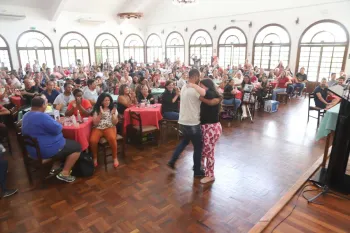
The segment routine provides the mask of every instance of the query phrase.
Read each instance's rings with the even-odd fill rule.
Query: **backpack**
[[[81,152],[80,156],[76,163],[75,164],[72,169],[72,175],[78,177],[88,177],[92,176],[94,172],[94,168],[93,159],[91,153],[85,152]]]

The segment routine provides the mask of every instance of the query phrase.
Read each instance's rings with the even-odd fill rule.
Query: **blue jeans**
[[[194,169],[194,174],[199,174],[201,166],[202,150],[203,145],[202,140],[202,131],[200,125],[190,126],[184,125],[180,125],[180,129],[183,135],[183,138],[176,148],[169,162],[171,164],[175,164],[181,154],[190,142],[192,142],[194,149],[193,155]]]
[[[286,88],[277,88],[273,90],[272,95],[272,100],[276,100],[278,92],[279,93],[286,92],[288,94],[292,93],[294,88],[293,89],[293,85],[290,85]]]
[[[235,99],[235,98],[233,99],[225,99],[223,100],[223,104],[228,105],[232,105],[233,103],[234,107],[234,110],[237,111],[237,110],[241,104],[241,100],[239,99]]]
[[[164,112],[163,115],[164,118],[168,120],[178,120],[179,118],[179,113],[177,112]]]
[[[300,96],[302,92],[305,87],[305,83],[297,83],[293,84],[293,91],[295,88],[299,88],[299,94]]]

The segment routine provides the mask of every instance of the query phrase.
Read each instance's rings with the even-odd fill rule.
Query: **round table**
[[[86,121],[82,123],[77,126],[71,125],[73,126],[63,126],[62,132],[64,137],[67,139],[69,139],[77,141],[81,146],[83,151],[87,149],[89,147],[89,143],[92,125],[92,117],[89,117]]]
[[[160,96],[164,93],[165,89],[166,88],[153,88],[151,91],[151,93],[154,97],[157,102],[159,98],[159,96]]]
[[[161,104],[157,104],[147,107],[142,107],[144,108],[138,107],[131,107],[126,109],[124,113],[124,132],[126,132],[126,128],[130,123],[131,125],[129,111],[131,111],[139,113],[141,118],[142,124],[142,126],[156,126],[159,130],[159,121],[163,118],[161,112]]]

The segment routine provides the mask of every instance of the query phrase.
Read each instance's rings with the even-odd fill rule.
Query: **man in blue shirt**
[[[42,158],[45,159],[52,158],[56,160],[65,160],[64,166],[61,172],[56,177],[61,180],[68,182],[73,182],[76,178],[70,175],[70,171],[80,156],[81,148],[80,144],[73,140],[65,139],[62,133],[62,125],[56,121],[50,116],[48,114],[44,113],[47,106],[47,99],[43,96],[37,96],[32,99],[31,111],[24,115],[22,123],[22,134],[37,139],[39,145]],[[29,155],[33,158],[37,157],[35,148],[27,146],[26,149]]]
[[[50,82],[47,82],[46,90],[41,94],[44,94],[45,95],[48,101],[48,103],[53,104],[56,98],[60,93],[56,90],[54,89],[54,85],[53,81],[48,81]]]

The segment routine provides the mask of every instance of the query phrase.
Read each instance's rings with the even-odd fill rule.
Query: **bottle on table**
[[[79,109],[77,112],[77,121],[78,123],[82,123],[83,122],[82,119]]]

